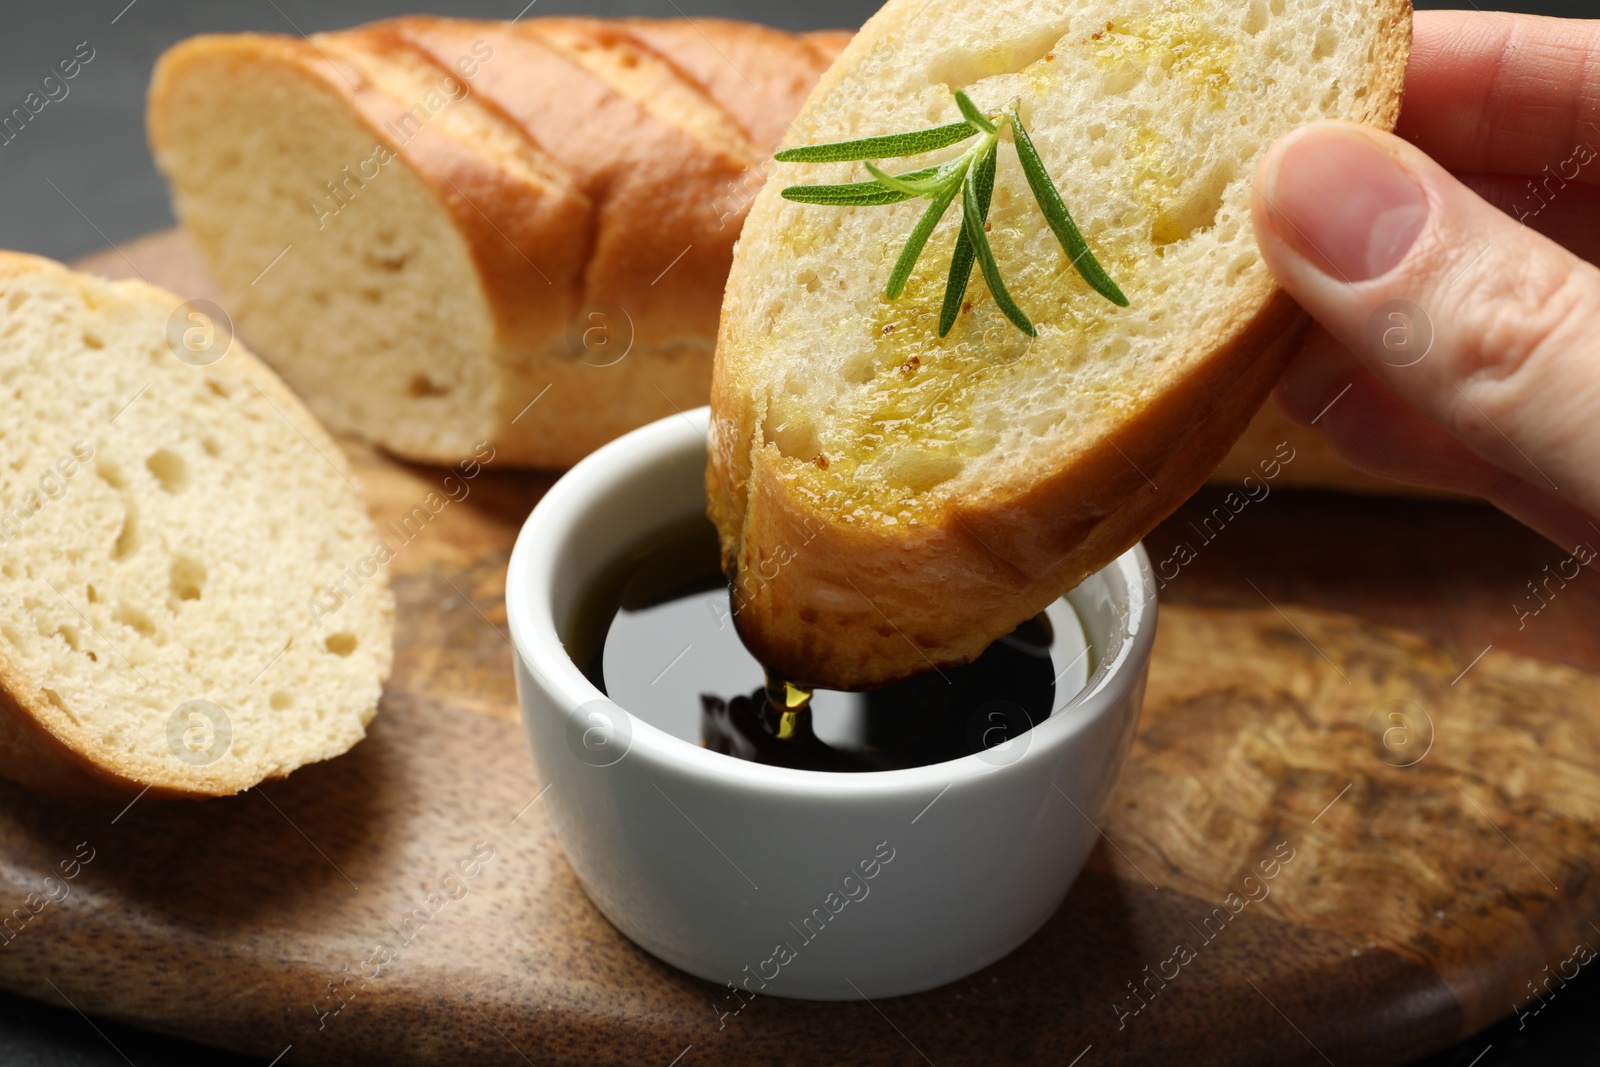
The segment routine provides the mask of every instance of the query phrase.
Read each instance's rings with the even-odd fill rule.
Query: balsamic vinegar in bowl
[[[862,693],[802,690],[767,675],[736,634],[728,585],[719,569],[716,531],[707,519],[695,518],[644,540],[591,586],[565,642],[576,664],[616,705],[673,736],[734,757],[765,764],[820,771],[876,771],[921,766],[977,753],[998,764],[1027,746],[1026,733],[1082,689],[1094,667],[1079,621],[1064,600],[1022,624],[968,665],[929,670],[879,690]]]
[[[1146,553],[1137,546],[1089,577],[973,665],[924,674],[873,694],[815,693],[808,702],[783,686],[766,695],[763,672],[736,635],[711,526],[704,516],[708,409],[662,419],[599,449],[554,484],[529,516],[507,566],[506,601],[520,706],[534,771],[528,787],[589,898],[624,935],[662,960],[720,987],[748,980],[750,994],[831,1000],[900,996],[960,979],[1013,951],[1052,917],[1100,837],[1094,821],[1104,812],[1136,732],[1157,622],[1156,586]],[[890,769],[880,773],[835,773],[795,768]],[[776,960],[774,946],[785,940],[797,953]]]

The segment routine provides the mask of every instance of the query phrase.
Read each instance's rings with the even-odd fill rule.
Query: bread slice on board
[[[363,737],[391,667],[393,605],[378,539],[338,447],[280,380],[201,310],[140,281],[108,282],[32,256],[0,252],[0,616],[0,776],[76,798],[139,793],[223,796],[344,752]]]
[[[242,331],[334,430],[362,435],[407,458],[451,463],[487,439],[505,465],[564,466],[637,424],[705,403],[721,295],[735,238],[783,128],[843,42],[838,34],[800,35],[722,20],[670,21],[558,18],[492,22],[414,17],[308,38],[252,34],[197,37],[170,49],[157,65],[149,95],[148,134],[176,206]]]
[[[884,297],[889,272],[925,202],[841,209],[786,201],[783,186],[867,179],[859,162],[777,166],[748,217],[727,287],[715,366],[709,495],[746,642],[768,666],[795,682],[859,689],[969,658],[1132,545],[1203,482],[1256,412],[1301,333],[1302,314],[1276,286],[1257,252],[1248,211],[1253,166],[1276,137],[1310,119],[1341,118],[1390,128],[1397,116],[1411,32],[1407,0],[1059,0],[981,4],[935,0],[891,0],[852,41],[813,92],[796,123],[822,142],[936,126],[960,119],[951,92],[964,88],[982,110],[996,111],[1015,98],[1045,164],[1094,251],[1132,303],[1118,309],[1075,275],[1035,203],[1010,144],[1003,144],[988,231],[1002,275],[1040,333],[1033,341],[1005,320],[977,271],[965,292],[966,307],[947,337],[938,337],[939,308],[960,213],[946,214],[899,300]],[[958,147],[890,163],[904,171],[960,153]]]

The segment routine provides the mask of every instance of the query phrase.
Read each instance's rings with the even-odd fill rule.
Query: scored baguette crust
[[[707,94],[679,81],[674,67],[644,63],[647,53],[625,29],[589,20],[561,18],[530,21],[513,25],[410,17],[387,25],[441,66],[482,40],[495,51],[473,82],[474,95],[506,115],[562,169],[591,204],[591,239],[582,276],[583,299],[607,298],[623,307],[634,320],[637,340],[666,342],[690,332],[715,307],[715,284],[725,273],[730,242],[718,240],[716,219],[706,206],[760,157]],[[701,115],[666,117],[651,101],[674,87],[682,92],[672,104],[701,108]],[[623,55],[635,65],[607,69],[579,62],[584,56],[631,46]],[[663,270],[679,252],[684,256],[669,270]],[[624,69],[636,77],[632,82],[619,79]]]
[[[739,229],[779,134],[848,34],[795,34],[723,20],[671,21],[561,18],[490,22],[416,16],[310,38],[252,34],[197,37],[174,46],[158,62],[149,96],[149,138],[184,219],[240,326],[332,428],[365,436],[410,459],[450,462],[487,439],[507,465],[563,466],[635,425],[704,403],[722,289]],[[217,203],[209,169],[234,158],[245,167],[281,162],[284,146],[226,123],[234,104],[285,86],[305,87],[307,141],[330,119],[355,125],[424,188],[471,267],[436,284],[468,306],[456,346],[403,372],[386,368],[386,345],[340,318],[355,300],[342,295],[320,307],[308,292],[326,283],[305,265],[323,252],[328,235],[300,218],[301,203],[324,193],[309,177],[281,190],[263,181],[245,204]],[[395,136],[425,88],[418,64],[466,89],[405,139]],[[302,229],[261,239],[253,257],[237,254],[264,203]],[[362,369],[328,358],[330,335],[364,360]],[[614,347],[593,358],[584,349],[592,327]],[[282,267],[255,276],[285,243],[296,247]],[[377,195],[362,188],[350,198],[353,213]],[[462,59],[489,54],[462,78]],[[613,352],[626,345],[627,357],[610,366]],[[392,227],[416,228],[412,219],[395,218]],[[470,414],[455,407],[470,392]]]
[[[120,752],[86,722],[46,698],[48,686],[60,684],[30,672],[9,640],[0,640],[0,775],[30,788],[76,801],[108,800],[137,795],[197,798],[230,795],[258,784],[260,776],[242,777],[231,759],[196,766],[175,760],[151,760],[144,752]],[[222,362],[206,370],[218,388],[251,389],[295,430],[295,441],[318,453],[346,483],[351,475],[342,451],[300,399],[265,365],[234,339]],[[119,313],[148,313],[153,306],[163,318],[183,301],[163,289],[135,280],[112,282],[84,275],[43,257],[0,250],[0,286],[41,274],[76,289],[93,313],[108,307]],[[381,569],[368,580],[366,610],[355,612],[360,639],[371,646],[370,698],[355,714],[362,730],[377,713],[378,696],[392,666],[393,598]],[[337,505],[343,537],[364,550],[378,538],[362,503],[351,494]],[[307,762],[337,756],[359,737],[309,739],[315,754],[277,752],[279,767],[264,777],[282,778]],[[157,332],[139,358],[175,360],[166,350],[167,340]],[[235,734],[235,745],[255,742]],[[13,618],[3,620],[26,626],[33,622]],[[349,493],[342,482],[336,492]],[[18,315],[13,304],[6,314]]]
[[[582,272],[588,243],[587,198],[553,162],[531,152],[518,161],[525,165],[514,168],[434,123],[421,127],[398,152],[430,186],[468,248],[495,321],[495,332],[510,345],[535,345],[564,325],[567,308],[564,301],[529,301],[524,294],[540,285],[568,293]],[[407,112],[403,99],[383,89],[382,72],[408,53],[408,41],[401,24],[379,24],[338,34],[320,35],[313,41],[252,35],[218,38],[215,51],[197,45],[195,61],[205,62],[217,54],[260,52],[258,60],[292,64],[303,76],[315,78],[356,110],[375,131],[393,127]],[[483,200],[502,206],[492,219],[474,206]],[[540,248],[536,263],[519,252],[524,247]]]
[[[854,35],[849,31],[818,31],[796,35],[759,24],[709,20],[640,19],[622,19],[610,24],[622,28],[670,61],[685,78],[698,85],[736,120],[748,141],[764,153],[778,145],[813,85]]]
[[[1200,486],[1251,421],[1304,333],[1305,315],[1265,276],[1230,301],[1231,319],[1187,343],[1200,358],[1184,361],[1189,370],[1089,447],[1037,449],[990,481],[940,498],[910,526],[847,522],[818,508],[797,461],[766,436],[768,403],[749,360],[759,341],[752,328],[772,250],[764,239],[781,227],[779,188],[798,178],[781,172],[764,189],[751,214],[726,294],[713,379],[708,510],[721,535],[724,568],[733,582],[738,630],[766,668],[797,684],[846,689],[873,688],[930,668],[960,664],[1124,552]],[[1366,68],[1363,122],[1389,130],[1397,118],[1410,37],[1408,0],[1383,0],[1370,14],[1382,29]],[[797,125],[862,67],[880,45],[917,32],[921,1],[891,0],[856,37],[816,87]],[[850,129],[828,129],[813,141],[848,138]]]

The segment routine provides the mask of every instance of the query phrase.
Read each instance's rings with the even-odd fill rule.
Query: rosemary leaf
[[[962,186],[960,182],[951,182],[943,192],[936,196],[913,230],[892,271],[886,290],[887,299],[893,300],[900,296],[929,238]]]
[[[1042,212],[1073,266],[1084,280],[1099,293],[1117,306],[1127,307],[1130,302],[1095,257],[1070,215],[1014,107],[1009,111],[1017,154],[1028,183]]]
[[[848,141],[835,142],[791,148],[776,153],[774,159],[780,162],[832,162],[903,157],[935,150],[969,139],[979,131],[966,120],[957,123],[905,133],[877,136]]]
[[[915,198],[916,194],[906,193],[886,188],[875,181],[840,185],[800,185],[784,188],[779,195],[792,202],[829,206],[884,206]]]
[[[952,256],[940,318],[939,336],[946,336],[953,325],[961,309],[974,260],[974,250],[965,223],[965,216],[970,209],[964,200],[962,225]],[[971,164],[964,185],[975,187],[980,215],[980,224],[986,220],[993,188],[997,154],[992,150]]]
[[[973,103],[963,90],[955,90],[954,94],[958,107],[963,115],[970,124],[983,132],[992,134],[997,132],[996,125],[985,116]]]
[[[901,202],[920,194],[904,192],[886,187],[874,179],[870,181],[838,184],[797,185],[785,188],[781,193],[784,198],[795,202],[834,206],[882,206]],[[916,181],[931,177],[939,172],[940,166],[936,165],[896,176],[901,181]]]
[[[1026,315],[1015,302],[1004,285],[986,235],[982,216],[986,215],[986,210],[981,210],[976,198],[979,192],[969,183],[965,190],[964,228],[968,234],[984,278],[997,305],[1012,323],[1031,337],[1037,337],[1037,330]]]
[[[973,262],[973,250],[967,234],[963,214],[963,223],[958,235],[950,266],[940,315],[939,334],[941,338],[948,334],[960,311]]]

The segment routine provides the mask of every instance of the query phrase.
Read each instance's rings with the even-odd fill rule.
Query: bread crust
[[[89,730],[39,696],[40,683],[23,668],[6,642],[0,640],[0,775],[38,791],[81,802],[118,799],[145,793],[152,796],[200,798],[235,794],[258,783],[224,777],[220,765],[184,766],[180,773],[156,776],[141,772],[138,761],[116,754],[97,742]],[[307,408],[271,369],[236,341],[227,356],[312,445],[348,479],[350,472],[342,450]],[[45,257],[0,250],[0,280],[45,273],[72,283],[89,297],[89,285],[106,285]],[[385,647],[393,646],[393,600],[382,573],[376,593],[385,599],[379,638]],[[182,303],[180,297],[137,280],[117,283],[163,305],[175,307]],[[363,727],[377,714],[376,703],[361,715]],[[392,655],[378,679],[380,685],[388,680]]]
[[[696,18],[692,23],[686,20],[624,19],[617,23],[676,67],[737,120],[748,140],[764,152],[780,144],[787,129],[814,84],[853,35],[847,31],[824,31],[812,34],[796,35],[761,25],[728,20]],[[751,200],[757,187],[749,190]]]
[[[989,644],[1127,550],[1201,485],[1249,423],[1302,338],[1307,319],[1289,297],[1266,279],[1236,300],[1233,322],[1196,344],[1205,353],[1180,380],[1086,451],[1054,456],[1030,454],[1028,469],[945,506],[914,526],[883,527],[841,523],[812,509],[776,445],[762,442],[763,409],[731,367],[747,298],[737,267],[726,296],[713,379],[708,510],[721,535],[725,570],[733,582],[738,630],[757,659],[795,684],[869,690],[922,671],[968,662]],[[1398,115],[1409,36],[1409,0],[1385,0],[1374,13],[1384,28],[1368,71],[1365,122],[1388,130]],[[908,31],[918,5],[891,1],[852,42],[812,93],[811,101],[825,99],[877,42]],[[751,225],[761,226],[769,187]]]

